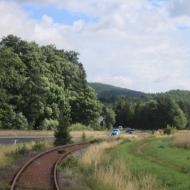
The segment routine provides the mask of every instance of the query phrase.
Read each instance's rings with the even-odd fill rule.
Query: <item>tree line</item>
[[[147,94],[146,97],[137,97],[133,98],[127,97],[112,97],[102,98],[101,100],[105,105],[110,107],[114,111],[115,115],[115,122],[113,125],[116,127],[120,126],[127,127],[132,127],[138,129],[163,129],[169,127],[180,129],[188,128],[190,124],[190,92],[186,91],[181,91],[177,90],[175,91],[171,91],[166,93],[154,94]]]

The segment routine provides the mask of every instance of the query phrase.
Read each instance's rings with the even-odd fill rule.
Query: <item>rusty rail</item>
[[[80,147],[80,148],[76,150],[72,150],[68,151],[61,156],[57,161],[55,164],[53,173],[54,177],[54,183],[56,190],[60,190],[58,183],[57,172],[57,166],[61,163],[63,159],[67,157],[67,156],[73,152],[74,152],[83,148],[85,147]],[[77,146],[83,145],[87,145],[90,143],[82,143],[80,144],[75,145]]]
[[[54,151],[57,151],[64,148],[68,148],[76,146],[88,144],[89,143],[79,143],[75,144],[72,144],[60,146],[58,146],[49,150],[43,152],[35,156],[26,162],[19,170],[14,177],[12,181],[10,190],[16,190],[16,185],[23,172],[36,160],[45,155]],[[54,184],[56,188],[56,190],[59,190],[58,182],[57,177],[57,169],[56,171],[57,166],[64,158],[70,154],[75,151],[78,151],[76,150],[71,150],[65,153],[63,153],[63,155],[59,158],[54,167],[53,171],[54,173],[53,172],[54,178]]]

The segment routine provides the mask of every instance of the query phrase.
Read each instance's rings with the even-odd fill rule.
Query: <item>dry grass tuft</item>
[[[102,157],[105,150],[106,149],[114,148],[116,146],[121,142],[119,141],[113,141],[111,142],[103,142],[99,144],[93,145],[88,148],[85,153],[82,157],[81,159],[81,163],[86,166],[89,166],[93,164],[98,165],[102,161]]]
[[[90,171],[94,171],[91,174],[93,178],[97,183],[97,184],[101,184],[103,190],[128,190],[126,189],[133,190],[159,190],[160,188],[156,180],[153,176],[145,175],[146,176],[137,177],[133,175],[129,168],[127,168],[126,163],[122,160],[114,160],[107,155],[105,154],[105,150],[116,147],[121,141],[114,141],[110,142],[104,142],[97,145],[93,145],[87,149],[85,153],[83,155],[80,161],[82,167],[85,168],[90,168]]]
[[[1,145],[0,148],[0,167],[5,166],[11,161],[11,157],[7,155],[9,154],[7,153],[10,153],[15,151],[19,148],[17,147],[21,147],[23,145],[21,144],[17,145],[19,144],[15,145]],[[29,143],[25,146],[28,148],[30,148],[35,144],[33,143]]]
[[[98,138],[96,139],[101,138],[106,138],[110,136],[110,132],[108,131],[92,131],[85,130],[81,131],[71,131],[70,134],[73,138],[75,142],[80,141],[81,139],[82,134],[83,134],[84,132],[87,139],[91,139]]]
[[[53,145],[49,142],[45,142],[47,141],[43,142],[42,143],[42,144],[34,142],[27,143],[23,144],[9,145],[0,145],[0,167],[3,167],[7,165],[11,162],[13,158],[8,154],[13,153],[16,151],[18,151],[18,149],[23,147],[24,145],[25,147],[28,151],[33,150],[37,150],[41,148],[46,148],[50,147]],[[41,147],[40,146],[40,145],[44,145]]]
[[[188,132],[186,133],[179,133],[174,135],[172,140],[174,145],[178,147],[190,149],[190,133]]]

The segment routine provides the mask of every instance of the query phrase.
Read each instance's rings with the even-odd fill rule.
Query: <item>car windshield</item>
[[[112,130],[116,132],[120,130],[117,129]]]

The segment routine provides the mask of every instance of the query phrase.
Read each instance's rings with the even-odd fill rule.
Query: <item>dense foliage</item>
[[[132,127],[142,129],[148,129],[173,128],[182,129],[190,126],[190,92],[188,91],[173,90],[165,93],[153,94],[145,94],[142,96],[118,96],[117,95],[100,97],[99,99],[108,107],[112,107],[115,113],[115,122],[114,126],[117,127],[121,125],[125,127]],[[97,93],[100,91],[95,87],[96,90],[98,90]]]
[[[100,111],[100,105],[96,98],[96,94],[92,88],[88,86],[86,79],[86,75],[82,65],[78,59],[78,54],[73,51],[58,50],[53,45],[44,46],[40,46],[33,42],[29,43],[15,36],[9,35],[0,41],[0,128],[11,129],[51,129],[60,125],[60,102],[64,101],[65,105],[69,105],[69,119],[70,123],[74,123],[79,122],[88,125],[97,121]]]

